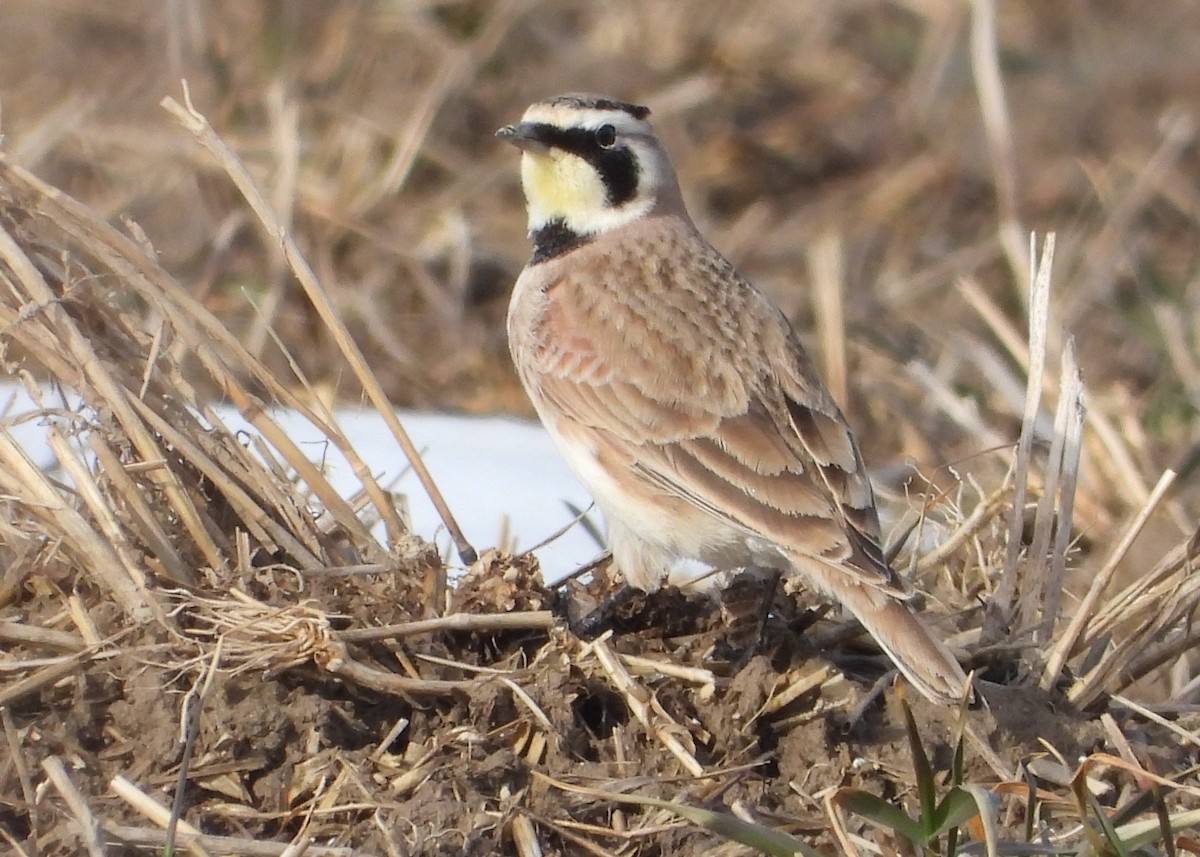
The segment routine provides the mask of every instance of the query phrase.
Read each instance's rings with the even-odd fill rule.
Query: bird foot
[[[593,608],[581,616],[573,616],[569,603],[564,611],[568,627],[580,639],[591,641],[612,627],[615,614],[638,594],[637,590],[627,585],[623,584]]]

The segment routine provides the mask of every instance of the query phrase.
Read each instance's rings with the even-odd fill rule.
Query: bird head
[[[531,235],[548,228],[564,229],[581,239],[617,228],[670,205],[680,205],[677,181],[669,161],[647,120],[647,108],[596,95],[567,94],[532,104],[518,123],[501,128],[496,135],[518,147],[522,153],[521,171]]]

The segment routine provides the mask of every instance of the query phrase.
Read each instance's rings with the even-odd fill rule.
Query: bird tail
[[[851,579],[844,573],[834,573],[823,575],[819,588],[840,601],[859,621],[877,642],[906,679],[923,695],[932,701],[951,705],[958,704],[969,692],[968,679],[957,660],[945,645],[932,632],[908,603],[887,592]]]

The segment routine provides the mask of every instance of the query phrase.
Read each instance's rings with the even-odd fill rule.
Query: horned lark
[[[802,583],[844,605],[856,616],[906,677],[926,696],[939,701],[958,701],[967,691],[963,669],[907,603],[908,593],[883,556],[872,490],[855,439],[786,318],[701,235],[686,213],[672,165],[648,122],[649,109],[595,95],[569,94],[534,103],[519,122],[496,133],[519,148],[533,256],[516,283],[508,314],[509,347],[520,378],[548,432],[605,515],[615,566],[628,584],[649,592],[661,587],[672,564],[686,557],[724,570],[744,567],[783,572],[790,588]]]

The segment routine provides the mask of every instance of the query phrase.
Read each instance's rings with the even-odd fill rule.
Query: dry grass
[[[1133,0],[1099,8],[1016,3],[697,3],[686,17],[655,3],[92,4],[9,1],[0,12],[11,46],[0,58],[0,358],[37,404],[0,422],[0,726],[0,837],[16,854],[115,854],[172,843],[192,853],[374,853],[746,854],[665,806],[706,806],[838,848],[897,848],[894,838],[844,814],[849,786],[913,804],[910,748],[897,734],[894,698],[852,626],[819,620],[798,639],[779,614],[773,652],[735,673],[710,651],[735,609],[680,601],[666,628],[583,643],[556,626],[533,559],[457,545],[470,570],[457,584],[338,429],[333,403],[364,399],[395,423],[388,403],[524,411],[503,351],[502,305],[526,251],[513,161],[489,136],[534,97],[572,88],[607,90],[652,104],[701,226],[805,328],[878,465],[898,559],[931,595],[929,608],[978,672],[991,707],[965,716],[967,780],[997,803],[993,833],[1075,852],[1094,842],[1096,813],[1160,825],[1194,805],[1198,709],[1193,453],[1200,381],[1196,320],[1200,203],[1193,126],[1199,21],[1184,3],[1147,16]],[[270,417],[276,404],[299,411],[351,463],[363,490],[346,499]],[[36,462],[11,431],[34,421],[54,459]],[[250,440],[230,432],[212,405],[231,401],[256,429]],[[956,729],[946,713],[926,712],[935,745]],[[1160,834],[1158,847],[1189,849],[1193,834]],[[1029,229],[1057,233],[1031,246]]]

